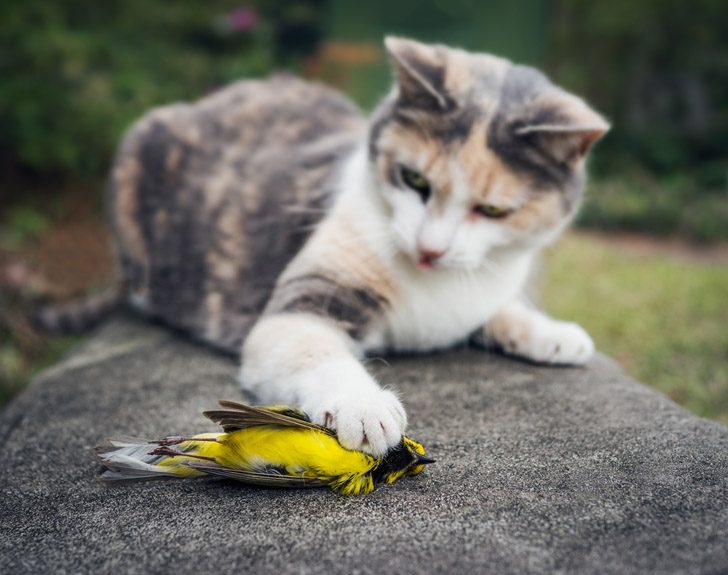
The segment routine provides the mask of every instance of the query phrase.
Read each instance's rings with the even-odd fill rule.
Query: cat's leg
[[[325,319],[311,314],[293,313],[263,316],[250,333],[243,347],[240,380],[243,389],[254,394],[260,403],[273,404],[280,403],[297,405],[308,413],[314,422],[335,429],[342,446],[351,449],[360,449],[375,455],[381,455],[400,441],[406,425],[406,414],[397,396],[391,391],[382,389],[356,358],[354,344],[347,334]]]
[[[535,362],[548,364],[581,365],[586,363],[594,354],[594,343],[585,330],[575,323],[556,320],[537,310],[529,307],[519,300],[509,304],[484,326],[478,338],[482,343],[496,346],[506,353],[528,359]]]

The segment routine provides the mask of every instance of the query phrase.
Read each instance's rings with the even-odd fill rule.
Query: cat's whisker
[[[504,269],[501,265],[486,257],[481,260],[481,265],[493,275],[498,278],[502,278],[507,275]]]
[[[356,235],[345,238],[338,238],[335,240],[337,245],[341,247],[356,247],[362,245],[370,245],[390,241],[389,232],[381,232],[378,234],[366,234]]]
[[[316,208],[308,206],[289,205],[283,207],[283,211],[284,211],[290,214],[302,213],[321,214],[326,214],[330,212],[330,208]]]
[[[312,232],[316,230],[319,226],[319,222],[314,224],[310,224],[302,226],[300,226],[296,228],[296,232]]]
[[[466,268],[461,268],[459,271],[458,277],[461,282],[465,284],[464,287],[467,291],[471,291],[479,292],[479,283],[477,279],[473,270]]]
[[[372,363],[379,362],[383,364],[387,367],[391,367],[390,363],[384,358],[380,356],[370,356],[372,357],[367,357],[362,360],[362,363],[365,365]]]

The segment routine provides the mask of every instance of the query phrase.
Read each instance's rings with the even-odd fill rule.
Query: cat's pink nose
[[[418,265],[423,268],[428,268],[428,269],[433,267],[433,263],[445,253],[445,250],[435,250],[426,248],[422,246],[418,246],[419,258]]]

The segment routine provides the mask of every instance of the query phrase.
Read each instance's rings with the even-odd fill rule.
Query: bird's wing
[[[315,430],[334,436],[334,432],[329,429],[311,422],[304,413],[287,407],[255,407],[221,399],[220,405],[228,409],[207,411],[203,412],[205,416],[222,426],[225,432],[229,432],[254,426],[267,425],[276,425],[286,427],[296,427]]]
[[[228,468],[214,463],[195,461],[182,461],[183,465],[208,474],[230,478],[245,483],[263,486],[296,488],[307,487],[320,487],[328,485],[329,481],[311,477],[296,476],[270,472],[272,473],[257,472],[245,470]]]

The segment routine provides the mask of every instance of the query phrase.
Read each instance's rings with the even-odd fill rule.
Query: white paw
[[[550,364],[583,365],[591,358],[594,352],[594,343],[585,330],[575,323],[557,321],[543,316],[537,321],[532,322],[527,331],[516,338],[511,338],[501,344],[505,352],[521,356],[536,362]]]
[[[407,419],[403,406],[395,394],[390,391],[377,388],[358,392],[344,393],[326,398],[312,406],[302,406],[314,422],[336,430],[339,441],[347,449],[364,451],[375,456],[381,456],[399,443],[406,427]]]

